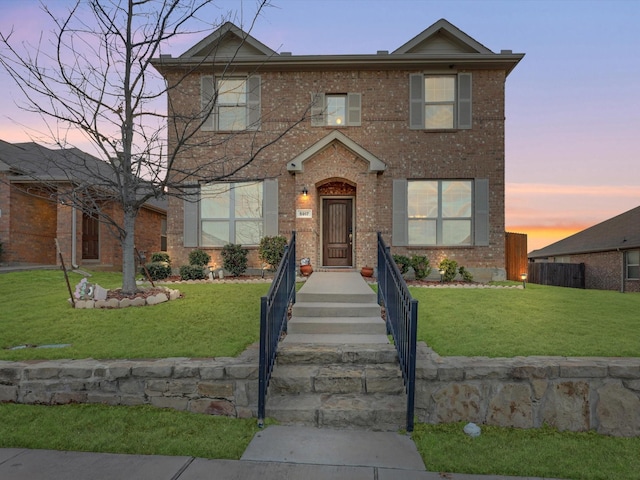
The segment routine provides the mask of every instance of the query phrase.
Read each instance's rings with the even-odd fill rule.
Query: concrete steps
[[[386,431],[396,431],[406,426],[406,395],[395,348],[389,342],[376,295],[357,272],[333,273],[314,272],[297,294],[287,329],[287,336],[280,344],[276,364],[270,382],[265,413],[281,423],[330,428],[352,428]]]

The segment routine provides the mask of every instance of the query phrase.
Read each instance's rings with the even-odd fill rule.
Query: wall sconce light
[[[302,190],[302,194],[305,198],[308,194],[308,191],[306,186],[304,186]]]
[[[522,272],[521,277],[523,284],[523,288],[526,288],[527,273],[523,273]]]

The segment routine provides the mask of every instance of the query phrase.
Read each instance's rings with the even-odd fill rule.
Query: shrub
[[[411,264],[411,260],[406,256],[397,254],[393,254],[393,258],[399,269],[401,274],[403,275],[407,273]]]
[[[421,280],[427,277],[431,272],[430,261],[426,256],[422,255],[412,255],[410,263],[415,273],[415,280]]]
[[[153,281],[165,279],[171,275],[171,266],[167,262],[159,261],[153,261],[145,265],[150,277]],[[145,275],[144,269],[141,269],[141,274]]]
[[[180,267],[180,275],[182,280],[197,280],[206,279],[207,277],[205,273],[204,267],[200,265],[184,265]]]
[[[473,280],[473,275],[467,270],[466,270],[464,266],[460,266],[459,270],[458,270],[460,274],[462,277],[463,281],[468,282],[472,282]]]
[[[209,263],[211,259],[210,255],[204,251],[199,249],[194,249],[189,254],[189,261],[190,265],[195,266],[199,266],[203,267]]]
[[[266,236],[261,239],[258,251],[260,259],[271,266],[274,270],[278,267],[284,254],[287,243],[285,236]]]
[[[443,271],[443,282],[449,282],[453,281],[457,273],[458,269],[458,265],[456,261],[444,258],[440,263],[439,266],[440,271]]]
[[[168,253],[164,252],[156,252],[151,254],[151,262],[163,262],[169,265],[171,264],[171,261]]]
[[[224,246],[221,253],[223,258],[223,265],[224,269],[230,272],[234,276],[242,275],[246,271],[248,250],[243,248],[238,244],[233,244],[229,243]]]

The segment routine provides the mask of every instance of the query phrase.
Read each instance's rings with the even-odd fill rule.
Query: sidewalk
[[[270,426],[257,433],[240,460],[215,460],[187,457],[134,455],[19,449],[0,449],[0,480],[245,480],[250,479],[273,480],[293,479],[316,480],[390,480],[394,479],[413,480],[516,480],[534,480],[534,477],[513,477],[455,474],[425,471],[421,458],[409,437],[393,433],[343,430],[329,430],[306,427],[290,427]]]

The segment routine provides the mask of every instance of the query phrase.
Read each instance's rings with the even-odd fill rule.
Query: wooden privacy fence
[[[539,263],[529,263],[528,268],[528,282],[537,284],[577,288],[585,288],[585,263],[576,264],[566,263],[549,263],[541,262]]]
[[[519,281],[521,280],[521,274],[527,272],[528,265],[527,250],[527,236],[526,234],[506,232],[505,245],[505,266],[507,278],[508,280]]]

